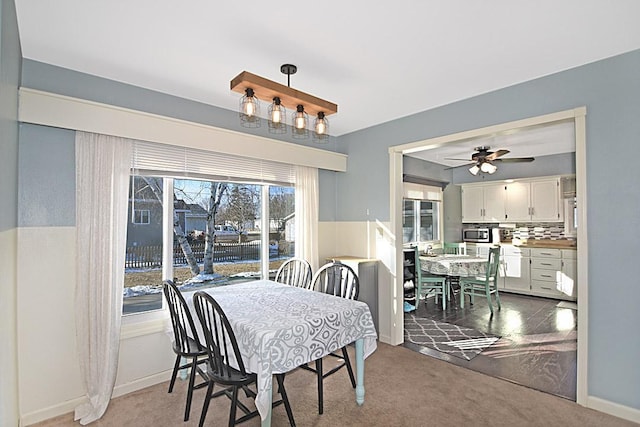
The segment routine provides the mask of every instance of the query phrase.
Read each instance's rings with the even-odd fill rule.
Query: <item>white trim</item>
[[[36,90],[23,87],[19,89],[19,121],[24,122],[122,137],[187,147],[246,157],[306,166],[335,171],[345,172],[347,165],[347,155],[233,131],[202,124],[100,103]]]
[[[25,414],[20,417],[19,424],[20,427],[27,426],[59,416],[73,412],[75,408],[86,401],[86,396],[73,399],[42,409]],[[114,387],[112,399],[130,393],[167,381],[171,378],[172,369],[170,369],[132,382]]]
[[[156,333],[168,331],[168,317],[150,320],[143,320],[122,325],[120,339],[122,341],[141,336],[144,336]]]
[[[587,399],[587,407],[602,412],[627,420],[637,423],[640,423],[640,410],[630,407],[612,402],[593,396],[589,396]]]
[[[576,132],[576,175],[577,181],[576,196],[578,208],[579,221],[577,253],[578,263],[578,321],[577,366],[577,386],[576,400],[579,405],[588,406],[588,360],[588,260],[586,178],[586,130],[585,126],[586,106],[549,114],[432,138],[401,145],[389,147],[390,181],[390,213],[391,227],[397,236],[401,236],[401,200],[397,195],[401,193],[402,173],[402,155],[427,149],[433,149],[465,139],[474,138],[488,134],[502,132],[518,128],[543,125],[565,121],[574,121]],[[401,282],[397,278],[402,277],[401,240],[396,239],[396,262],[395,269],[392,273],[392,286],[395,290],[391,294],[402,294]],[[402,341],[403,333],[403,322],[399,319],[402,315],[402,308],[392,299],[398,312],[391,320],[397,331],[391,331],[391,336]],[[398,166],[398,156],[400,161]]]

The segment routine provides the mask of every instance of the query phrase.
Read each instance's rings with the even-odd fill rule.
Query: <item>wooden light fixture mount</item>
[[[275,82],[249,72],[243,71],[230,81],[230,88],[232,91],[244,94],[246,89],[252,89],[256,97],[261,100],[271,102],[273,98],[278,97],[282,105],[295,112],[298,105],[304,106],[304,110],[307,114],[315,116],[322,112],[326,116],[333,114],[337,112],[337,104],[330,102],[281,84]],[[288,86],[290,83],[290,75],[296,73],[297,67],[291,64],[285,64],[281,66],[281,72],[287,75]]]

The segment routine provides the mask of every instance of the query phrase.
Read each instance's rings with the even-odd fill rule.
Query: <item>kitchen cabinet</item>
[[[530,259],[530,250],[527,248],[521,248],[517,246],[507,245],[502,247],[501,266],[500,274],[502,278],[499,282],[499,290],[505,290],[529,293],[531,289]]]
[[[577,295],[577,254],[576,250],[566,249],[561,250],[562,262],[560,285],[560,290],[563,294],[568,296],[573,299],[576,299]]]
[[[534,293],[552,297],[561,298],[562,294],[559,289],[559,278],[562,264],[561,257],[561,251],[557,249],[545,249],[531,248],[531,289]]]
[[[505,217],[505,197],[504,184],[497,184],[478,185],[463,185],[461,190],[462,204],[462,222],[497,222],[504,221]]]
[[[478,222],[482,223],[507,221],[520,222],[558,222],[563,221],[563,215],[561,199],[560,177],[546,177],[542,178],[516,180],[510,183],[476,184],[462,185],[462,223]]]

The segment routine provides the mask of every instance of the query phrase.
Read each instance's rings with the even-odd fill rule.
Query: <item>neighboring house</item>
[[[148,187],[141,181],[135,180],[135,198],[129,200],[128,213],[127,247],[136,246],[162,245],[162,204]],[[198,204],[190,204],[181,199],[175,199],[174,204],[174,210],[178,217],[178,222],[186,236],[193,231],[197,234],[204,233],[206,229],[207,218],[208,212]]]

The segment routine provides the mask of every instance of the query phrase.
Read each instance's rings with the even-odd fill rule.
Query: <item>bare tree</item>
[[[291,189],[280,187],[273,187],[269,200],[269,210],[270,220],[277,222],[277,231],[281,233],[284,231],[286,218],[294,212],[294,205],[295,195],[290,191],[285,191]]]
[[[229,190],[228,201],[221,213],[220,218],[225,221],[232,223],[239,231],[244,231],[245,225],[248,221],[252,221],[256,219],[260,199],[259,192],[259,186],[251,185],[247,185],[233,184]],[[239,240],[241,235],[240,233]]]
[[[179,222],[179,217],[173,208],[173,230],[177,240],[184,254],[191,271],[194,276],[199,274],[200,270],[191,247]],[[157,199],[161,202],[163,201],[163,197],[162,178],[142,176],[142,177]],[[174,192],[173,199],[175,203],[176,198],[175,193]]]
[[[215,230],[215,221],[216,215],[221,204],[222,199],[228,191],[228,184],[219,182],[210,182],[210,195],[207,210],[207,224],[205,236],[205,251],[203,267],[203,274],[213,274],[213,258]]]

